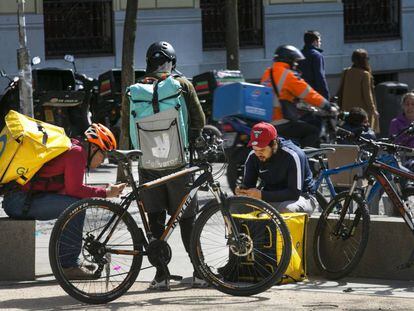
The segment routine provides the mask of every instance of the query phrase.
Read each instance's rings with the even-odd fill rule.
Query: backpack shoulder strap
[[[270,78],[272,85],[273,88],[277,97],[279,98],[279,92],[274,80],[273,75],[273,70],[272,65],[269,70],[270,72]]]

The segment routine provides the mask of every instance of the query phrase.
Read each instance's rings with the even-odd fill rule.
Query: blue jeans
[[[6,213],[10,218],[19,219],[50,220],[58,218],[68,206],[80,200],[79,198],[52,193],[41,193],[33,195],[30,208],[26,214],[23,211],[27,193],[20,191],[6,194],[3,200],[3,207]],[[82,246],[82,235],[85,213],[81,212],[68,223],[67,227],[63,230],[59,244],[59,256],[62,267],[75,267],[79,264],[77,262]]]

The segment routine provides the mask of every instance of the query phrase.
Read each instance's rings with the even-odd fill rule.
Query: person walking
[[[330,98],[329,90],[325,74],[325,63],[323,54],[323,50],[321,48],[322,41],[321,34],[316,31],[310,30],[304,33],[304,46],[301,51],[305,58],[304,60],[299,61],[299,65],[298,69],[302,72],[302,78],[316,91],[320,94],[326,99],[329,100]]]
[[[341,110],[349,112],[354,107],[359,107],[363,109],[367,112],[370,126],[377,134],[379,131],[379,114],[377,108],[374,91],[374,82],[371,69],[369,62],[368,52],[363,49],[356,49],[352,55],[352,66],[344,70],[342,74],[340,86],[338,93],[338,103]]]

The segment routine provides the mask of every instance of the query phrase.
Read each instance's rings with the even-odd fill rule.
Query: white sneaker
[[[200,278],[197,277],[193,275],[192,282],[192,287],[195,288],[205,288],[209,286],[208,281],[207,283],[204,279]]]
[[[152,282],[150,284],[148,288],[149,290],[153,290],[168,291],[171,289],[170,286],[170,280],[168,279],[160,281],[158,281],[154,278]]]

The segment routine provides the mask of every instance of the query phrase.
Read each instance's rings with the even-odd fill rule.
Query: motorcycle
[[[99,75],[97,82],[97,95],[96,99],[91,106],[92,121],[103,124],[112,131],[117,139],[118,139],[120,132],[120,121],[122,96],[121,83],[121,69],[111,69]],[[141,69],[135,69],[135,82],[138,82],[145,74],[145,70]]]
[[[17,76],[11,78],[4,69],[0,69],[0,76],[8,80],[8,83],[0,99],[0,131],[4,127],[5,123],[4,119],[7,113],[11,110],[19,111],[20,109],[19,83],[19,77]],[[32,66],[35,66],[41,63],[40,57],[34,56],[31,61]]]
[[[90,119],[88,116],[90,98],[88,97],[89,93],[84,87],[86,79],[82,81],[81,75],[76,72],[76,76],[72,69],[50,68],[32,68],[33,103],[34,117],[37,119],[63,127],[68,135],[72,137],[81,136],[88,127],[90,123]],[[15,77],[12,81],[9,77],[10,82],[3,96],[0,101],[2,126],[4,126],[4,117],[11,108],[20,112],[19,101],[19,88],[18,86],[19,78]],[[31,63],[35,65],[40,63],[40,58],[34,57]],[[64,58],[71,59],[74,64],[73,56],[68,55]],[[2,70],[2,77],[7,75]]]

